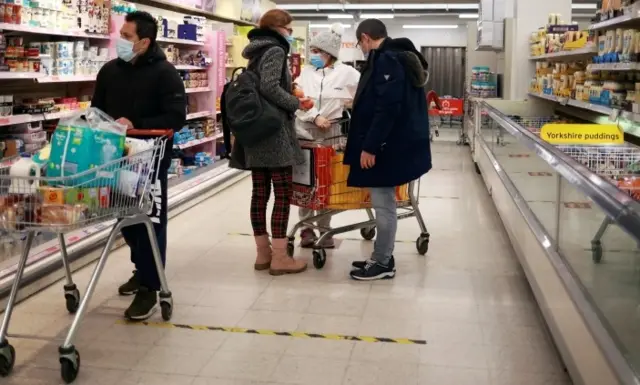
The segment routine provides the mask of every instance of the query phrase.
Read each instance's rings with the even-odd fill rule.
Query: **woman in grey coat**
[[[231,155],[230,166],[251,171],[253,184],[250,215],[257,248],[257,258],[254,266],[256,270],[269,270],[272,275],[298,273],[304,271],[308,265],[304,262],[287,257],[287,233],[293,184],[292,180],[293,166],[304,163],[304,157],[297,140],[294,125],[294,114],[304,103],[292,94],[292,80],[287,65],[287,59],[290,43],[293,39],[291,26],[292,18],[286,11],[274,9],[265,13],[260,19],[259,27],[249,32],[249,43],[243,51],[243,57],[249,60],[252,68],[256,68],[260,79],[260,94],[281,110],[282,120],[281,130],[269,138],[252,147],[244,147],[234,143]],[[271,219],[272,242],[267,231],[267,204],[269,200],[272,184],[275,198]]]

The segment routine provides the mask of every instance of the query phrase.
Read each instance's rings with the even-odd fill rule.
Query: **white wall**
[[[403,29],[402,25],[406,23],[386,23],[389,35],[394,38],[401,37],[410,38],[418,50],[422,47],[430,46],[435,47],[455,46],[456,47],[466,47],[467,43],[467,29],[465,25],[460,25],[455,29]]]

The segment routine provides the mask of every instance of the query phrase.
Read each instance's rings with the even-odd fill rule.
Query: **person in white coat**
[[[354,68],[338,61],[339,54],[342,43],[343,28],[341,24],[333,24],[329,31],[324,31],[312,37],[309,44],[310,52],[308,63],[302,70],[298,78],[294,81],[295,85],[301,89],[307,97],[314,101],[314,107],[307,111],[297,110],[295,125],[299,138],[308,140],[321,141],[325,144],[337,144],[336,140],[324,140],[341,136],[339,121],[342,117],[346,105],[352,101],[360,78],[360,73]],[[318,238],[313,229],[303,228],[301,232],[301,247],[312,247]],[[299,213],[301,220],[317,213],[310,209],[300,208]],[[320,228],[329,228],[331,218],[327,217],[320,220],[317,224]],[[329,236],[323,243],[322,248],[334,248],[334,242]]]

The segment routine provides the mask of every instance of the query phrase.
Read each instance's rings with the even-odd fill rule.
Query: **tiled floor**
[[[330,253],[324,270],[311,269],[303,274],[275,278],[252,269],[253,255],[252,239],[239,233],[249,233],[248,208],[250,184],[247,179],[171,221],[167,273],[175,299],[174,323],[381,337],[426,339],[427,345],[409,345],[315,339],[123,325],[117,324],[130,299],[117,297],[116,288],[131,272],[127,249],[115,251],[105,271],[76,344],[82,356],[82,370],[76,383],[94,385],[162,384],[167,385],[413,385],[565,385],[570,383],[540,321],[535,303],[487,193],[473,169],[466,149],[442,141],[433,145],[434,169],[421,181],[421,206],[431,234],[431,247],[426,257],[417,256],[414,243],[420,231],[413,217],[400,222],[396,255],[398,275],[394,280],[369,283],[353,282],[348,277],[350,262],[370,253],[371,243],[359,240],[359,234],[342,234],[340,248]],[[13,320],[12,331],[50,336],[63,335],[71,319],[66,313],[59,283],[20,305]],[[17,368],[7,384],[59,384],[57,343],[14,340],[18,354]],[[364,217],[364,213],[348,212],[334,218],[334,224],[347,223]],[[86,268],[75,275],[83,288],[92,268]],[[310,252],[297,250],[295,254],[310,259]]]

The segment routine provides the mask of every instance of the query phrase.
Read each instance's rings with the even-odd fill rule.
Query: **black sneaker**
[[[130,320],[135,321],[142,321],[147,319],[155,313],[157,309],[157,304],[158,300],[156,291],[151,291],[144,286],[140,286],[131,305],[125,312],[125,317]]]
[[[392,279],[395,275],[396,271],[390,266],[386,266],[379,263],[375,261],[367,261],[365,267],[361,269],[351,271],[350,275],[354,279],[363,281],[367,281],[383,279]]]
[[[137,275],[137,271],[133,271],[133,276],[125,283],[118,288],[119,295],[126,296],[132,295],[137,293],[140,287],[140,285],[139,280]]]
[[[352,267],[358,269],[364,269],[367,264],[367,263],[374,262],[376,262],[371,259],[367,259],[369,260],[361,261],[356,261],[352,262]],[[389,267],[394,271],[395,271],[395,260],[393,256],[392,255],[389,263]]]

